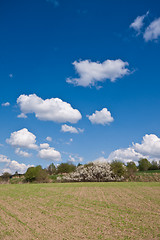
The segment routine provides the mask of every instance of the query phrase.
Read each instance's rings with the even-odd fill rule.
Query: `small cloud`
[[[39,147],[36,144],[36,136],[32,133],[27,130],[29,129],[24,128],[18,131],[16,131],[12,133],[11,134],[9,139],[6,139],[6,142],[12,146],[15,147],[22,148],[35,149],[35,150]]]
[[[107,108],[103,108],[101,111],[97,111],[97,110],[91,115],[87,115],[87,116],[93,125],[94,124],[100,124],[105,125],[110,123],[114,121],[113,117],[111,115],[110,111],[107,110]]]
[[[38,156],[42,159],[48,160],[51,161],[60,161],[61,159],[61,155],[59,151],[57,151],[52,147],[47,147],[49,148],[44,149],[46,148],[40,150],[38,154]]]
[[[19,148],[16,148],[15,153],[20,156],[24,157],[28,157],[27,158],[32,156],[32,154],[25,151],[23,151]]]
[[[48,136],[47,138],[46,136],[46,140],[50,142],[52,141],[52,137]]]
[[[143,36],[145,41],[148,42],[148,41],[157,40],[160,36],[160,18],[159,18],[155,20],[150,23],[150,24],[146,29]]]
[[[65,124],[61,126],[61,131],[64,132],[76,133],[76,134],[84,132],[84,129],[78,128],[76,128],[72,126],[70,126],[66,124]]]
[[[4,102],[6,103],[2,103],[1,106],[5,107],[10,106],[10,103],[8,102]]]
[[[20,114],[16,117],[21,118],[27,118],[27,115],[23,113]]]
[[[50,147],[48,143],[42,143],[44,144],[40,144],[40,148],[42,149],[46,149]]]
[[[11,72],[9,75],[10,78],[13,78],[13,74]]]
[[[147,13],[141,16],[139,16],[135,19],[133,23],[130,24],[130,28],[132,28],[136,31],[137,31],[138,34],[140,34],[140,32],[144,24],[144,20],[146,17],[147,15],[148,17],[149,11],[147,11]]]
[[[112,82],[115,82],[117,78],[122,78],[122,77],[131,73],[129,69],[128,68],[128,62],[125,62],[120,59],[116,59],[118,60],[107,60],[101,63],[99,62],[93,62],[90,60],[78,61],[80,62],[74,61],[73,64],[75,68],[75,69],[79,76],[79,78],[67,78],[66,82],[72,84],[76,86],[81,86],[85,87],[92,86],[97,86],[98,83],[103,82],[108,79]]]

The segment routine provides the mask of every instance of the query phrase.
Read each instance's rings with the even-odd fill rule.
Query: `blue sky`
[[[24,172],[28,166],[41,164],[45,168],[52,162],[56,164],[72,160],[75,165],[79,162],[84,163],[91,161],[110,161],[114,159],[119,159],[125,162],[133,160],[137,162],[140,157],[146,157],[151,161],[160,159],[160,131],[159,127],[160,117],[159,107],[160,103],[159,91],[160,87],[159,59],[160,53],[160,15],[159,11],[160,5],[159,1],[138,1],[115,0],[111,1],[99,0],[31,0],[16,1],[6,0],[0,0],[0,78],[1,82],[0,95],[0,121],[1,125],[0,144],[0,172],[9,171],[15,171]],[[47,137],[53,138],[48,142]]]

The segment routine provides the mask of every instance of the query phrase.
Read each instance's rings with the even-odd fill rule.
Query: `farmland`
[[[53,239],[57,240],[88,239],[95,240],[100,239],[107,240],[116,239],[120,240],[125,239],[144,239],[148,240],[155,239],[160,239],[160,183],[153,182],[145,183],[124,182],[122,183],[81,183],[37,184],[8,184],[0,185],[0,239],[5,240],[29,240],[34,239],[47,240]]]

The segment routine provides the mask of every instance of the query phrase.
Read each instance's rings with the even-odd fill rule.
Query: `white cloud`
[[[97,110],[91,115],[87,115],[87,116],[92,123],[93,124],[100,124],[105,125],[110,123],[114,121],[113,117],[111,115],[110,111],[107,110],[107,108],[103,108],[101,111],[97,111]]]
[[[43,159],[53,161],[59,161],[61,160],[61,156],[60,152],[56,151],[53,147],[50,147],[46,149],[41,149],[39,152],[38,156]]]
[[[146,158],[150,161],[154,160],[156,161],[160,159],[160,138],[153,134],[148,135],[147,133],[143,138],[142,142],[140,143],[132,143],[132,146],[122,149],[118,149],[110,153],[109,157],[105,160],[109,162],[110,162],[114,160],[118,160],[122,161],[126,163],[130,161],[134,161],[136,163],[138,162],[140,158]]]
[[[73,64],[77,73],[78,73],[80,77],[78,78],[68,78],[66,81],[77,86],[84,86],[82,87],[92,86],[96,85],[99,82],[103,82],[107,79],[108,79],[112,82],[114,82],[117,78],[121,78],[126,75],[130,74],[130,70],[126,67],[129,65],[128,62],[125,62],[120,59],[116,59],[118,60],[107,60],[102,63],[98,62],[93,62],[89,60],[87,60],[76,62],[78,61],[73,62]]]
[[[77,133],[77,134],[80,133],[84,132],[84,129],[78,128],[76,128],[72,126],[70,126],[66,124],[65,124],[61,126],[61,131],[64,132]]]
[[[144,20],[145,18],[149,13],[149,11],[147,11],[147,13],[141,16],[139,16],[135,19],[133,23],[131,23],[130,28],[132,28],[136,31],[139,33],[137,34],[139,34],[144,24]]]
[[[2,103],[1,106],[8,107],[6,106],[10,106],[10,103],[8,102],[4,102],[6,103]]]
[[[18,162],[13,160],[13,161],[10,162],[7,166],[10,170],[10,171],[13,175],[16,171],[21,174],[22,174],[26,172],[28,168],[33,166],[35,165],[29,165],[31,164],[27,165],[23,163],[18,163]]]
[[[23,157],[28,157],[26,158],[31,157],[32,154],[25,151],[23,151],[19,148],[16,148],[15,152],[18,156],[19,155]]]
[[[0,154],[0,163],[9,163],[11,161],[7,156]]]
[[[19,118],[27,118],[26,114],[22,113],[17,116]]]
[[[29,133],[28,129],[24,128],[18,131],[14,131],[16,132],[11,133],[11,135],[9,139],[6,139],[6,142],[11,145],[15,147],[25,148],[32,149],[36,149],[39,147],[36,144],[36,136],[30,132]]]
[[[103,157],[104,156],[100,157],[94,160],[93,162],[96,163],[107,163],[108,161],[108,159]]]
[[[52,137],[48,136],[47,138],[46,136],[46,140],[50,142],[52,141]]]
[[[46,149],[49,148],[49,144],[47,143],[42,143],[44,144],[40,144],[40,148],[42,149]]]
[[[22,174],[25,173],[28,168],[32,166],[35,166],[33,165],[27,165],[23,163],[18,163],[18,162],[13,160],[13,161],[7,157],[8,156],[2,155],[0,153],[0,163],[5,163],[5,165],[3,169],[2,168],[1,173],[8,172],[12,174],[16,173],[15,172],[15,171],[19,171],[17,172]]]
[[[160,35],[160,18],[159,18],[155,20],[150,23],[150,24],[146,29],[143,36],[146,42],[147,41],[157,40]]]
[[[37,94],[32,94],[30,95],[20,95],[17,101],[23,114],[34,113],[37,118],[41,120],[48,121],[60,122],[61,123],[66,122],[75,123],[79,121],[82,117],[80,112],[76,109],[73,109],[71,105],[69,103],[65,102],[58,98],[53,98],[44,100],[36,95]]]
[[[69,157],[68,161],[71,162],[78,162],[79,163],[83,161],[83,157],[81,157],[75,154],[70,154]]]
[[[151,157],[159,157],[160,159],[160,137],[159,139],[156,135],[152,134],[149,134],[151,135],[146,134],[143,138],[142,142],[141,144],[137,143],[133,144],[134,149],[138,152],[144,155],[149,155]]]
[[[118,149],[112,152],[107,159],[108,162],[110,162],[114,160],[118,160],[123,162],[126,163],[131,161],[138,162],[140,158],[144,158],[145,156],[134,150],[133,147],[129,147],[129,148],[122,149]]]

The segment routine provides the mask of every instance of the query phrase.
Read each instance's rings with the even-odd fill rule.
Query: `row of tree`
[[[48,182],[52,175],[55,180],[57,175],[66,174],[76,171],[77,167],[81,166],[83,164],[78,164],[76,167],[74,164],[67,162],[69,163],[62,163],[56,167],[53,163],[48,166],[48,167],[44,169],[39,165],[35,167],[31,167],[27,169],[26,173],[24,175],[24,180],[27,182]],[[126,178],[131,176],[133,175],[138,171],[156,170],[160,169],[160,164],[153,160],[151,164],[147,159],[143,158],[145,159],[140,159],[138,163],[138,167],[134,162],[128,162],[126,165],[120,161],[116,160],[111,162],[110,167],[111,171],[118,177],[122,177],[122,176]],[[14,175],[12,175],[8,173],[4,173],[1,177],[2,180],[7,181],[9,178],[21,175],[16,172]],[[90,164],[85,164],[84,167],[88,167],[93,165],[93,163],[88,163]]]

